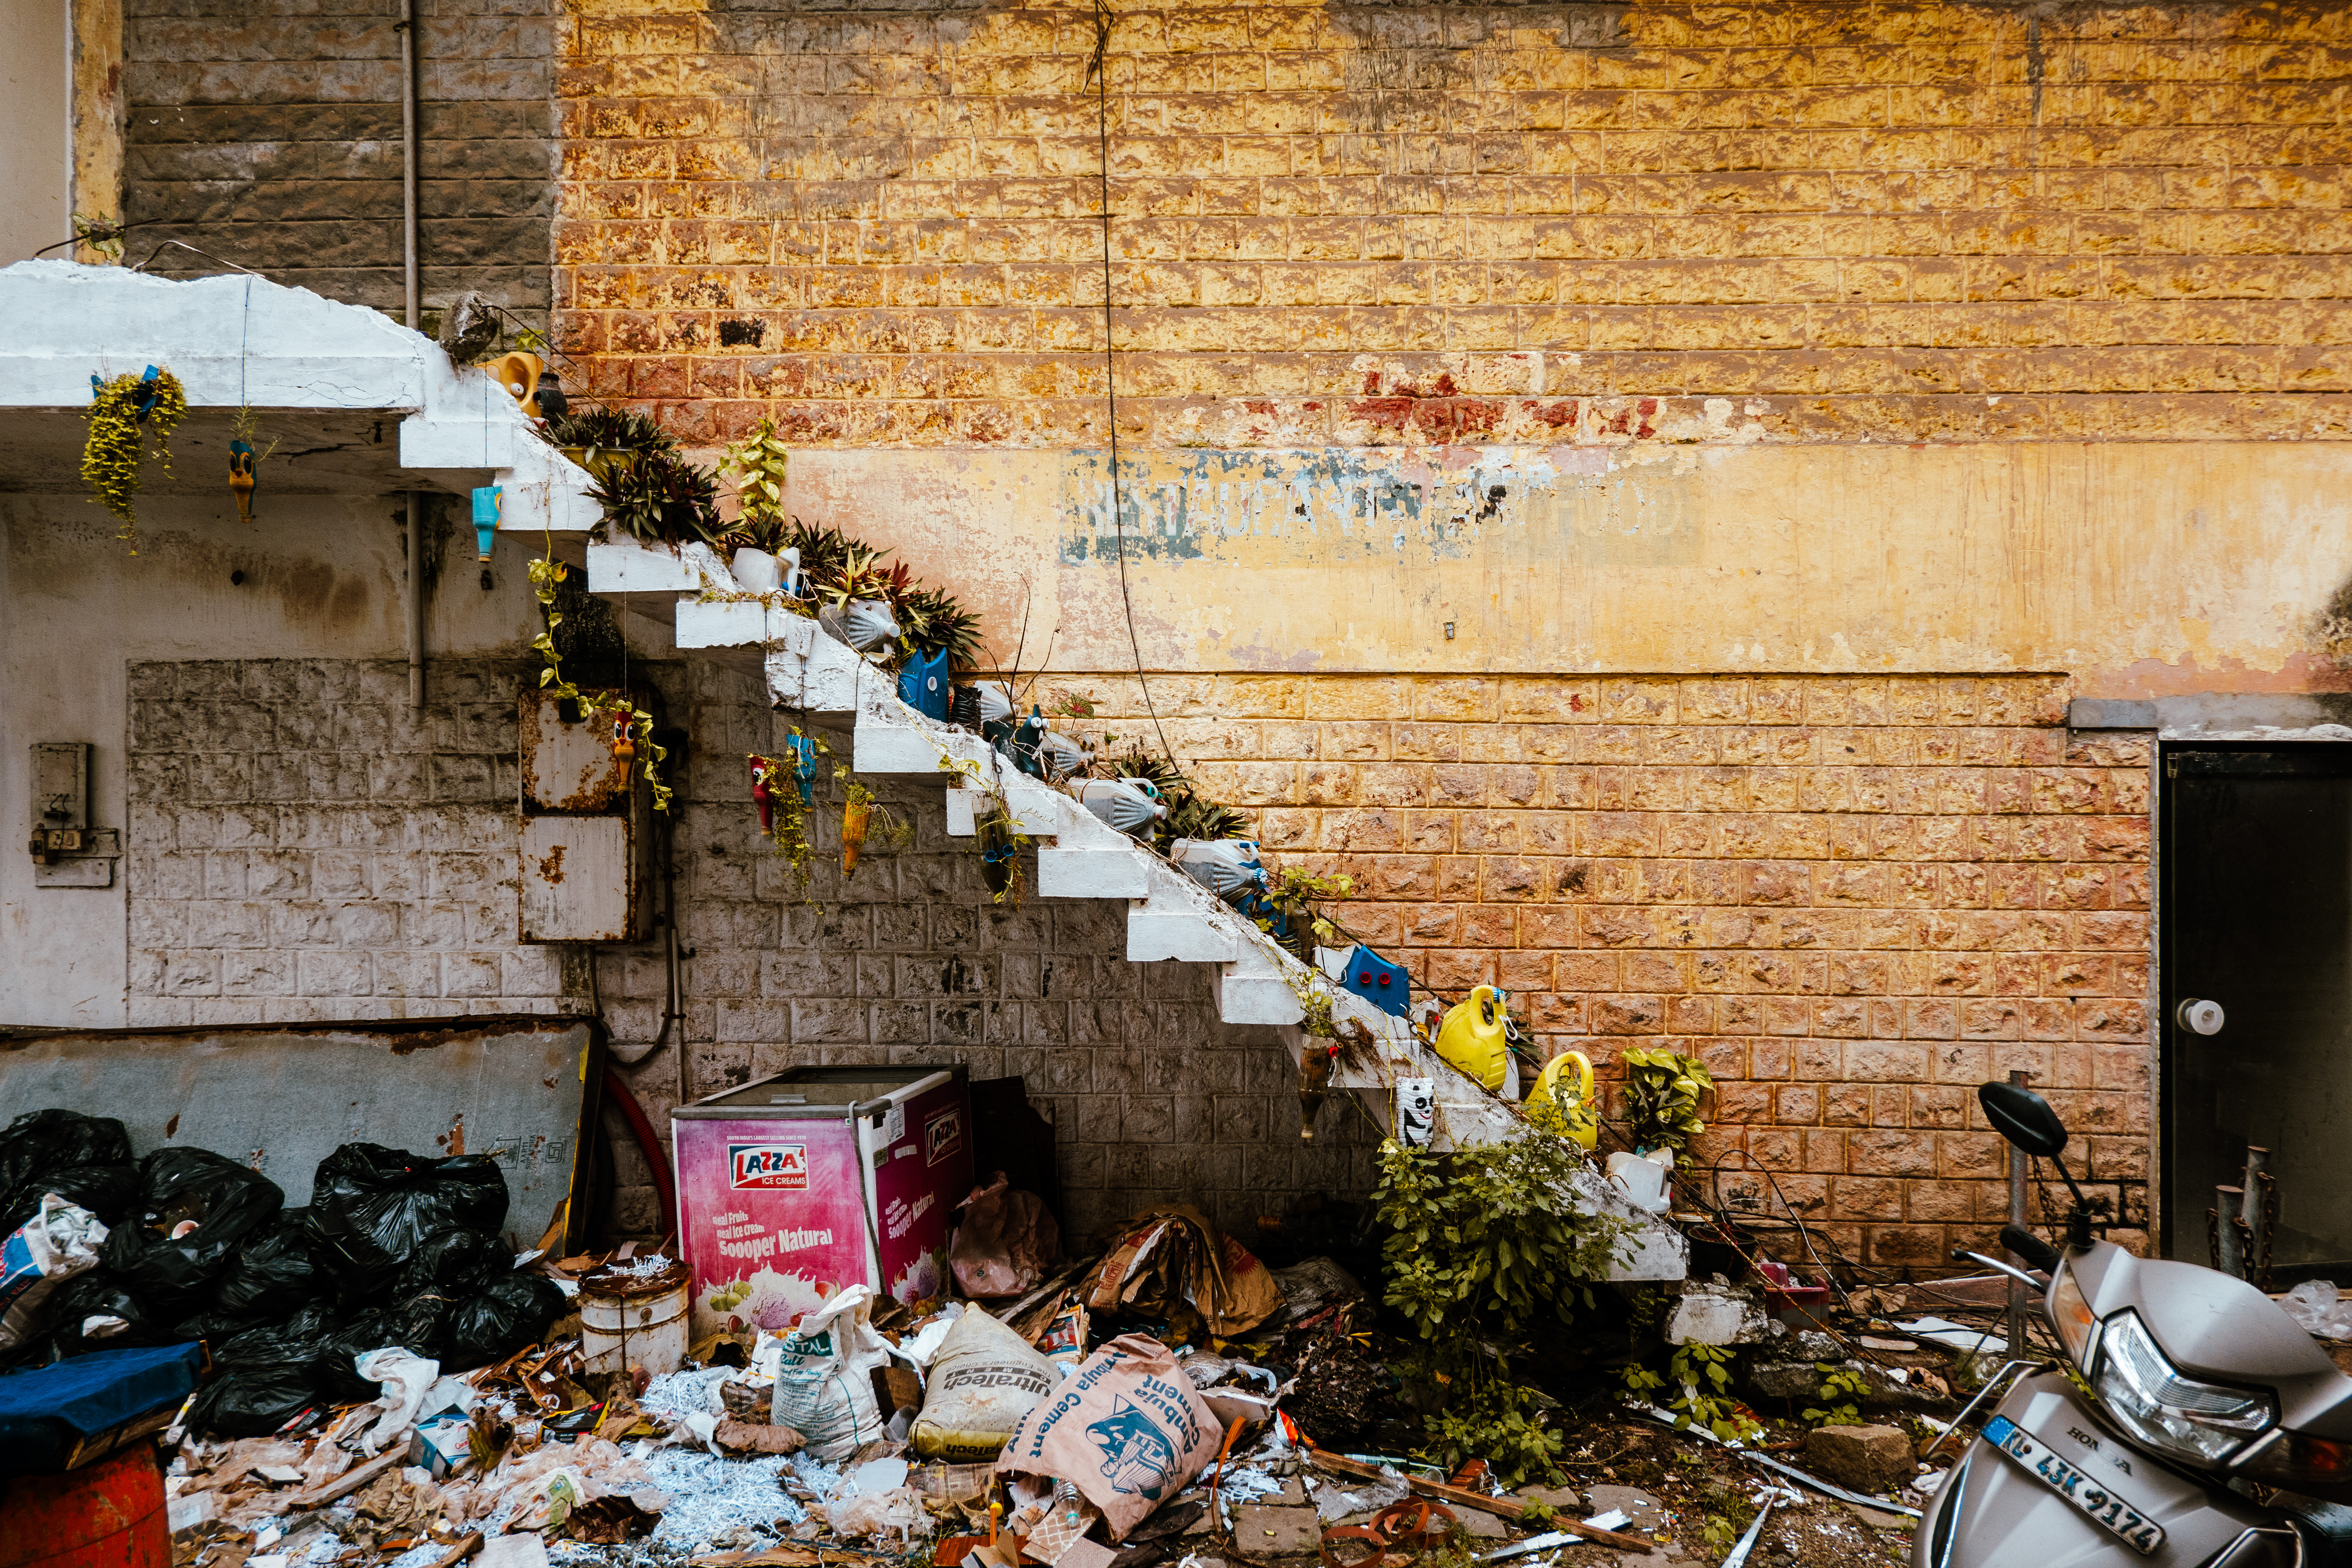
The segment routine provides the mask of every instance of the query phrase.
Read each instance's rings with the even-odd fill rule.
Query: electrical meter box
[[[859,1282],[909,1304],[948,1293],[949,1217],[974,1184],[970,1095],[966,1068],[960,1067],[803,1067],[704,1099],[673,1112],[673,1156],[683,1257],[692,1272],[691,1337],[756,1326],[779,1333],[840,1289]]]
[[[520,726],[519,937],[530,942],[622,942],[646,940],[651,934],[649,797],[637,760],[616,750],[615,721],[609,710],[588,709],[543,690],[531,689],[520,697]],[[592,692],[587,696],[635,703],[624,692]]]

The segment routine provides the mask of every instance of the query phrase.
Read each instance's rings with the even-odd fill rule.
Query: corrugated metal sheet
[[[602,1072],[602,1032],[590,1019],[502,1017],[474,1019],[19,1035],[0,1040],[0,1124],[26,1111],[56,1106],[123,1121],[136,1154],[172,1145],[205,1148],[247,1163],[283,1187],[289,1205],[307,1204],[319,1161],[341,1142],[367,1141],[430,1154],[486,1153],[499,1159],[511,1194],[506,1237],[518,1247],[535,1245],[565,1198],[585,1187],[583,1134],[598,1109]],[[585,1199],[572,1210],[572,1239],[584,1239]]]

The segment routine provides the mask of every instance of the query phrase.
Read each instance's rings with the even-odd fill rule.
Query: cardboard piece
[[[1167,1320],[1171,1327],[1189,1339],[1196,1326],[1219,1338],[1230,1338],[1250,1330],[1284,1306],[1283,1293],[1268,1270],[1256,1258],[1193,1208],[1173,1205],[1139,1214],[1080,1289],[1083,1300],[1093,1311],[1115,1310]]]

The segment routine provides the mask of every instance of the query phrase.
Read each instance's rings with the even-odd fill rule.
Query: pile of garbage
[[[373,1143],[345,1143],[319,1163],[310,1205],[289,1209],[282,1188],[246,1165],[202,1148],[167,1147],[134,1160],[121,1122],[60,1109],[21,1115],[0,1134],[0,1234],[6,1237],[0,1287],[0,1365],[20,1369],[108,1349],[203,1341],[215,1369],[182,1418],[187,1431],[236,1437],[281,1434],[323,1424],[333,1406],[377,1400],[384,1380],[365,1368],[372,1352],[396,1351],[456,1369],[493,1363],[538,1341],[570,1310],[564,1287],[516,1258],[500,1237],[509,1201],[505,1178],[488,1156],[427,1157]]]

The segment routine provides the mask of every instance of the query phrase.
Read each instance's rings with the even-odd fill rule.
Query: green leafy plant
[[[1408,1370],[1446,1391],[1445,1408],[1430,1422],[1433,1453],[1446,1464],[1478,1456],[1509,1484],[1554,1470],[1560,1435],[1546,1424],[1541,1395],[1512,1382],[1509,1359],[1571,1321],[1578,1309],[1588,1308],[1623,1231],[1619,1221],[1578,1211],[1571,1184],[1585,1163],[1576,1145],[1541,1131],[1503,1142],[1442,1154],[1389,1141],[1381,1149],[1381,1175],[1371,1198],[1383,1227],[1388,1303],[1403,1314],[1423,1343]]]
[[[633,462],[611,465],[598,474],[589,494],[604,509],[604,525],[646,543],[673,544],[714,540],[720,531],[716,509],[717,481],[712,471],[689,463],[672,449],[640,450]]]
[[[1729,1367],[1735,1353],[1731,1349],[1692,1342],[1676,1347],[1669,1361],[1669,1378],[1679,1391],[1665,1407],[1675,1414],[1677,1427],[1696,1425],[1725,1440],[1747,1440],[1761,1436],[1761,1427],[1743,1411],[1730,1391]]]
[[[1337,946],[1341,928],[1319,911],[1321,900],[1349,897],[1353,891],[1353,879],[1344,875],[1318,876],[1296,867],[1281,867],[1271,871],[1265,902],[1272,913],[1255,917],[1259,928],[1272,935],[1280,925],[1284,944],[1303,963],[1312,966],[1316,944]]]
[[[1001,790],[977,763],[957,758],[941,750],[938,768],[964,781],[964,786],[979,792],[982,798],[975,816],[974,848],[983,860],[984,873],[994,904],[1019,906],[1024,883],[1021,857],[1032,847],[1034,839],[1023,830]]]
[[[1866,1381],[1860,1371],[1823,1363],[1815,1364],[1823,1376],[1816,1396],[1822,1404],[1801,1410],[1801,1416],[1809,1425],[1853,1425],[1860,1419],[1860,1403],[1869,1391]]]
[[[719,472],[735,485],[740,501],[740,520],[729,529],[726,541],[733,548],[755,548],[772,552],[782,548],[790,525],[783,503],[787,488],[790,449],[770,419],[763,418],[743,440],[727,447]],[[730,542],[740,534],[742,544]]]
[[[182,383],[165,368],[151,381],[128,372],[98,384],[88,416],[89,428],[79,474],[96,503],[103,505],[122,521],[116,538],[137,555],[135,499],[142,487],[141,461],[150,454],[170,473],[169,437],[185,415],[187,405]]]
[[[1665,1148],[1680,1152],[1706,1127],[1698,1113],[1701,1097],[1714,1087],[1712,1078],[1697,1059],[1664,1047],[1628,1049],[1621,1054],[1627,1079],[1624,1100],[1629,1138],[1637,1150]]]
[[[1165,754],[1146,752],[1139,743],[1110,759],[1109,767],[1114,776],[1141,779],[1152,784],[1168,810],[1168,817],[1154,827],[1152,844],[1163,853],[1177,838],[1216,839],[1245,837],[1252,829],[1248,817],[1202,796],[1187,775]]]

